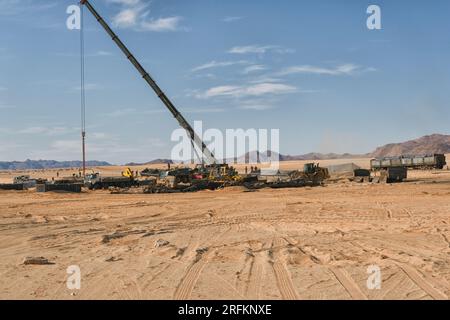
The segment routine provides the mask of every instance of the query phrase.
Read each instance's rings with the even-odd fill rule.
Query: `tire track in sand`
[[[421,273],[414,268],[408,265],[404,264],[396,263],[412,281],[429,295],[436,300],[448,300],[448,296],[435,287],[432,282],[427,280]]]
[[[176,300],[185,300],[189,299],[194,288],[199,278],[202,271],[207,264],[212,253],[207,247],[196,249],[196,255],[193,262],[189,267],[183,278],[181,280],[174,294],[173,299]],[[230,229],[227,229],[216,236],[216,237],[209,241],[211,244],[215,241],[222,237]]]
[[[207,254],[199,253],[193,263],[189,268],[187,272],[181,281],[178,287],[175,292],[174,297],[175,300],[185,300],[189,299],[192,292],[204,267],[205,267],[208,262],[209,254],[205,253]]]
[[[367,296],[363,293],[358,285],[344,269],[341,269],[333,267],[329,267],[329,269],[340,283],[346,290],[354,300],[368,300]]]
[[[283,300],[299,300],[299,296],[295,288],[290,274],[286,267],[284,259],[280,255],[278,251],[277,253],[271,252],[274,256],[271,264],[276,278],[277,285],[282,296]],[[278,248],[274,250],[280,251],[279,250],[279,247],[286,245],[282,239],[275,239],[272,244],[272,250]]]
[[[245,290],[245,298],[252,300],[259,300],[260,298],[261,285],[263,279],[264,269],[262,253],[256,253],[252,260],[249,272],[248,281],[248,285]]]

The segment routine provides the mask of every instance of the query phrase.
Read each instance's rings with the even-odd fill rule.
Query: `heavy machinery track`
[[[448,300],[448,296],[435,287],[432,282],[428,281],[421,273],[411,266],[404,264],[397,264],[409,278],[418,286],[435,300]]]
[[[276,279],[279,290],[281,295],[284,300],[298,300],[299,296],[295,288],[290,274],[286,267],[284,259],[277,248],[281,247],[286,243],[281,239],[275,239],[272,244],[273,256],[273,260],[271,263]]]
[[[346,290],[352,298],[352,299],[359,300],[368,300],[367,296],[363,293],[358,285],[352,278],[345,269],[338,268],[334,267],[329,267],[329,269],[334,275],[339,282]]]

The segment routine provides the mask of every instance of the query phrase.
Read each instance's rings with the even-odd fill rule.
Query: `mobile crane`
[[[237,181],[241,181],[242,177],[237,172],[234,168],[224,163],[220,164],[212,153],[197,134],[192,127],[157,84],[147,71],[143,67],[120,39],[98,13],[88,0],[80,0],[80,5],[85,5],[94,17],[120,49],[131,63],[137,70],[147,83],[153,90],[183,129],[185,129],[190,139],[195,152],[199,158],[195,146],[200,150],[207,160],[207,165],[204,164],[203,156],[201,159],[201,164],[191,171],[188,177],[181,175],[175,178],[187,180],[198,179],[195,177],[201,177],[206,180],[214,182],[225,181],[223,182]],[[306,180],[321,181],[328,177],[328,172],[317,166],[310,164],[304,171],[302,178],[310,178]]]
[[[156,83],[147,71],[143,67],[115,33],[98,13],[88,0],[81,0],[79,4],[86,6],[91,13],[112,39],[127,58],[137,70],[172,114],[182,128],[185,129],[191,140],[192,145],[196,145],[201,151],[210,165],[216,165],[218,162],[214,155],[207,147],[191,126],[166,95]],[[203,163],[203,156],[202,158],[202,165]],[[194,150],[196,153],[195,147]]]

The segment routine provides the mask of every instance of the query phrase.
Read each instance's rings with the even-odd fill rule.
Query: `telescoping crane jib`
[[[196,145],[202,152],[209,164],[216,164],[217,161],[214,155],[207,147],[191,126],[160,88],[149,74],[142,66],[114,32],[112,30],[109,26],[97,12],[88,0],[81,0],[79,4],[85,5],[99,23],[102,26],[112,39],[142,76],[172,114],[181,127],[185,129],[190,138],[192,143]]]

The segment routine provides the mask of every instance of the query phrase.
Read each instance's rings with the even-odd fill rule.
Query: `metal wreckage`
[[[160,169],[145,169],[140,174],[140,178],[133,176],[128,178],[130,182],[129,186],[125,187],[118,185],[112,187],[109,183],[101,186],[102,188],[109,189],[114,193],[134,193],[138,192],[149,193],[166,193],[193,192],[201,190],[214,190],[234,186],[242,186],[250,190],[254,190],[264,188],[287,188],[322,185],[325,179],[329,178],[328,170],[313,163],[305,164],[304,171],[285,171],[265,172],[258,169],[254,170],[247,174],[239,174],[235,168],[226,164],[198,165],[194,168],[177,167],[177,168],[164,170]]]

